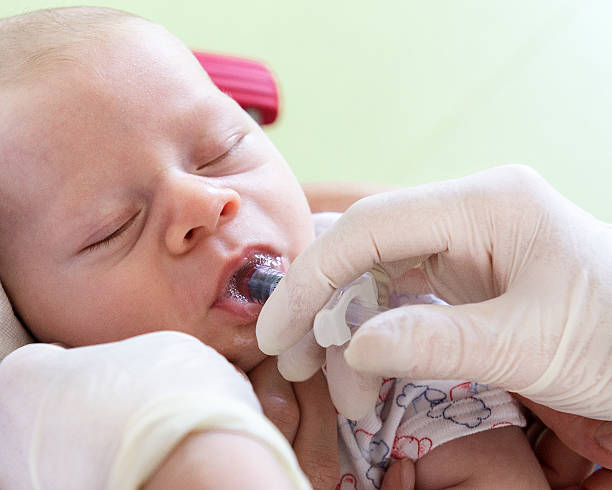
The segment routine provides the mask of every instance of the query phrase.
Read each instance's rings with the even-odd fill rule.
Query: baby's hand
[[[339,479],[339,465],[337,439],[337,421],[336,412],[330,400],[327,384],[322,371],[304,383],[290,383],[281,376],[277,368],[275,357],[270,357],[248,374],[265,414],[278,428],[292,445],[302,469],[306,474],[315,490],[334,488]]]

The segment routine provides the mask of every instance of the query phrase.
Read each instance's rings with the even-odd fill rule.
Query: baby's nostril
[[[235,201],[228,201],[223,207],[221,211],[220,216],[234,215],[237,211],[239,207],[239,203]]]
[[[193,237],[194,231],[195,230],[191,229],[185,234],[184,239],[186,241],[188,241]]]

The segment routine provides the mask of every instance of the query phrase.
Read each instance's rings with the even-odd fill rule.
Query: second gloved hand
[[[219,430],[247,435],[267,444],[297,481],[303,480],[290,447],[284,438],[264,417],[250,383],[220,354],[191,336],[176,332],[156,332],[113,343],[69,349],[47,344],[33,344],[17,349],[0,363],[0,430],[2,437],[0,448],[0,488],[17,490],[37,488],[133,490],[140,487],[176,445],[191,431]],[[310,487],[304,482],[301,488]]]

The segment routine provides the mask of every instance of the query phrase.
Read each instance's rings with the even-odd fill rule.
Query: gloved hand
[[[531,169],[517,165],[489,170],[469,177],[376,195],[359,201],[296,259],[265,305],[258,320],[257,335],[260,348],[269,355],[283,353],[278,364],[283,375],[293,380],[308,378],[323,363],[323,351],[315,344],[311,329],[313,318],[337,287],[341,287],[365,271],[375,268],[383,299],[392,294],[431,292],[454,306],[416,305],[393,309],[366,322],[353,337],[343,357],[356,370],[382,376],[403,376],[419,379],[467,379],[499,386],[561,411],[612,421],[612,226],[599,221],[567,200]],[[327,373],[337,408],[342,412],[371,398],[374,383],[363,382],[365,395],[351,392]]]
[[[289,455],[288,465],[298,466],[285,439],[263,416],[257,399],[248,381],[216,351],[190,336],[176,332],[158,332],[108,344],[70,349],[47,344],[32,344],[14,351],[0,365],[0,488],[16,490],[36,488],[79,489],[137,489],[180,440],[193,430],[227,430],[245,434],[267,443],[282,462],[284,453]]]

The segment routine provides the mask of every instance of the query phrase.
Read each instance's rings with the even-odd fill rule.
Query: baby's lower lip
[[[214,303],[212,307],[220,310],[228,314],[228,322],[232,318],[236,318],[245,323],[249,323],[256,320],[262,307],[259,303],[251,301],[241,292],[238,283],[241,273],[245,268],[254,267],[258,265],[264,265],[282,270],[282,258],[265,252],[256,252],[247,255],[237,267],[232,276],[229,280],[225,290]]]
[[[242,299],[229,295],[225,295],[218,299],[212,306],[213,308],[217,308],[224,311],[246,323],[255,321],[260,313],[262,307],[263,306],[257,303],[249,302],[246,298]]]

